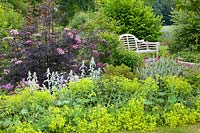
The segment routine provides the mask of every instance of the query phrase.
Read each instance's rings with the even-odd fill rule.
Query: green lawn
[[[181,126],[176,128],[162,127],[158,128],[155,132],[156,133],[200,133],[200,124],[194,124],[196,125],[185,126]]]
[[[200,133],[200,123],[198,124],[190,125],[180,126],[175,128],[165,127],[159,127],[156,131],[152,132],[147,132],[150,133]],[[125,133],[142,133],[139,131],[129,131],[127,132],[122,132]]]

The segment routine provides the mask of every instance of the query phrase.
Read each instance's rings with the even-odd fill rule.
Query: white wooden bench
[[[158,48],[160,44],[159,42],[147,42],[143,40],[140,40],[133,35],[131,34],[121,34],[119,38],[120,40],[125,46],[128,50],[132,50],[137,52],[138,53],[147,53],[154,52],[156,53],[156,57],[158,57]]]

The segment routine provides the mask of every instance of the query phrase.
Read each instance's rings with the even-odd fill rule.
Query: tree
[[[116,25],[120,27],[118,34],[130,33],[133,34],[139,38],[142,39],[142,38],[150,41],[154,41],[157,40],[159,33],[160,35],[161,23],[161,17],[157,16],[153,12],[151,7],[149,7],[145,6],[143,1],[139,0],[108,0],[104,5],[103,10],[108,17],[110,17],[111,20],[115,20],[117,23]]]
[[[176,35],[175,42],[174,44],[170,45],[170,48],[171,52],[175,52],[183,50],[200,51],[200,0],[179,0],[177,3],[177,7],[173,12],[173,21],[175,24],[176,25],[175,34]]]
[[[62,23],[63,25],[67,25],[70,19],[72,19],[72,18],[75,14],[76,13],[82,11],[94,10],[94,0],[56,0],[56,2],[58,9],[60,13],[58,14],[62,14]]]
[[[152,6],[154,10],[154,11],[157,15],[161,15],[163,16],[162,21],[163,21],[163,25],[170,25],[172,24],[171,17],[171,12],[174,7],[175,9],[175,0],[144,0],[145,4],[149,6]]]

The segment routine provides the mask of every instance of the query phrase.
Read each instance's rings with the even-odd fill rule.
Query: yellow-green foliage
[[[98,107],[93,108],[88,111],[88,131],[91,132],[103,133],[102,132],[108,133],[116,131],[119,131],[119,129],[117,125],[116,126],[117,122],[113,114],[108,113],[108,111],[106,107],[96,106]]]
[[[158,84],[153,78],[150,77],[146,78],[143,82],[142,89],[144,92],[155,91],[159,89],[158,85],[156,84]]]
[[[12,128],[14,129],[9,132],[13,133],[43,133],[40,131],[36,131],[33,127],[31,123],[23,122],[25,123],[20,123],[19,125],[14,128]]]
[[[200,113],[200,95],[199,95],[196,102],[197,109]]]
[[[88,91],[93,89],[94,87],[94,83],[92,79],[86,78],[84,78],[82,79],[77,82],[71,82],[68,84],[68,88],[74,92],[75,93],[80,93],[84,91]]]
[[[128,102],[128,106],[122,108],[117,111],[117,120],[119,125],[122,130],[136,130],[147,131],[151,131],[155,130],[156,126],[156,117],[155,117],[151,115],[146,115],[144,112],[144,99],[140,98],[142,99],[138,99],[140,100],[133,99]]]
[[[107,78],[111,77],[115,75],[115,76],[119,76],[122,77],[122,76],[127,78],[129,79],[133,79],[134,77],[133,73],[131,72],[131,68],[130,68],[127,66],[123,64],[119,66],[107,65],[104,69],[104,76]]]
[[[188,94],[192,91],[192,87],[184,78],[180,78],[175,76],[169,76],[165,77],[165,82],[167,86],[168,89],[169,87],[169,89],[178,91],[180,93],[184,94]]]
[[[200,122],[200,96],[196,95],[192,95],[192,86],[184,79],[172,76],[160,77],[160,79],[147,78],[144,80],[133,79],[133,80],[117,76],[113,76],[108,78],[96,80],[94,81],[88,78],[82,79],[77,82],[70,82],[67,87],[50,95],[49,91],[32,91],[27,88],[13,95],[0,95],[0,132],[6,132],[10,133],[15,132],[31,132],[35,133],[40,132],[81,132],[85,133],[90,132],[114,132],[131,130],[146,131],[154,131],[157,125],[167,125],[171,127],[175,127],[179,125],[194,123]],[[161,83],[159,84],[159,79]]]
[[[55,132],[53,131],[58,131],[60,130],[61,132],[62,128],[64,128],[66,120],[62,113],[62,108],[56,107],[50,107],[49,110],[51,115],[49,116],[50,118],[50,122],[49,126],[51,130],[51,131]]]
[[[124,77],[114,76],[111,77],[107,79],[102,80],[102,83],[104,87],[109,87],[106,89],[110,89],[114,87],[115,87],[121,90],[118,91],[121,91],[134,92],[139,89],[141,85],[138,81],[137,79],[131,80]]]
[[[0,38],[4,37],[9,34],[8,30],[14,29],[16,28],[20,28],[23,24],[23,20],[24,20],[21,14],[17,13],[13,8],[11,5],[3,3],[0,3]]]
[[[36,105],[40,105],[44,107],[48,107],[48,105],[52,104],[52,103],[54,100],[53,96],[49,95],[49,92],[47,91],[34,91],[32,92],[28,89],[23,91],[20,93],[21,94],[9,96],[6,100],[7,103],[6,106],[8,108],[15,112],[19,111],[20,109],[25,108],[31,111],[32,109],[33,111],[36,107]]]
[[[165,121],[165,123],[171,127],[175,127],[179,125],[187,124],[192,123],[197,123],[195,122],[199,121],[199,117],[200,113],[195,110],[193,110],[184,106],[184,105],[180,103],[176,103],[168,113],[167,111],[164,115]]]

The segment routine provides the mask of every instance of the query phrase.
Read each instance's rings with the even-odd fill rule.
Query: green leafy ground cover
[[[124,78],[123,76],[115,76],[107,77],[106,74],[104,78],[97,80],[93,80],[85,77],[77,82],[70,82],[67,87],[66,87],[61,90],[54,90],[54,94],[50,94],[48,90],[44,91],[39,91],[26,88],[27,89],[18,90],[17,94],[11,95],[0,95],[0,119],[0,126],[1,132],[25,132],[75,132],[106,132],[129,131],[141,131],[145,132],[154,131],[160,126],[167,126],[171,128],[187,124],[194,124],[200,122],[200,102],[199,89],[198,85],[191,85],[187,79],[174,76],[169,76],[157,77],[156,79],[150,78],[146,78],[145,80],[131,79]],[[199,74],[197,77],[199,83]]]

